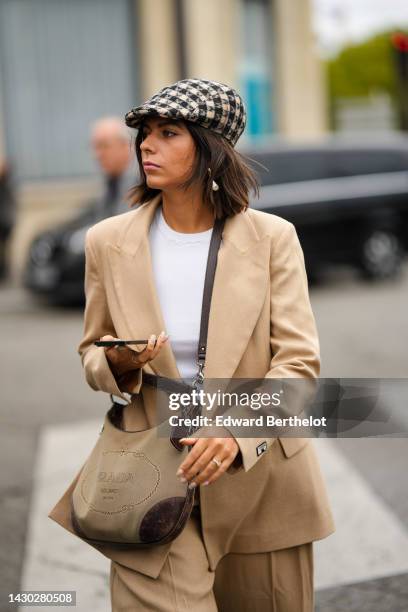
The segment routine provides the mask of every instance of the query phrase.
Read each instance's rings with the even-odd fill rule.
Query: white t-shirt
[[[207,260],[212,232],[212,228],[204,232],[192,233],[180,233],[171,228],[166,222],[164,218],[161,205],[159,205],[150,228],[149,238],[155,284],[165,324],[165,329],[175,357],[180,374],[183,379],[195,377],[197,370],[196,362],[200,328],[202,301]]]

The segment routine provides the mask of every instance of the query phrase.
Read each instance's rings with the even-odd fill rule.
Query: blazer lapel
[[[270,240],[268,236],[260,239],[247,213],[240,213],[225,222],[222,244],[219,251],[211,303],[207,343],[207,353],[205,371],[205,378],[232,378],[249,341],[264,302],[269,280],[269,256]]]
[[[247,213],[241,213],[226,220],[218,258],[211,303],[207,343],[207,353],[205,371],[205,378],[231,378],[247,345],[265,299],[270,268],[263,263],[268,260],[269,241],[267,236],[260,239]],[[146,338],[152,333],[159,334],[161,330],[166,328],[154,281],[149,239],[149,229],[157,207],[161,202],[161,193],[129,214],[129,221],[120,232],[117,243],[107,245],[109,259],[112,269],[115,288],[127,329],[130,338]],[[171,346],[171,338],[164,346],[156,358],[145,366],[156,374],[173,378],[181,378]]]

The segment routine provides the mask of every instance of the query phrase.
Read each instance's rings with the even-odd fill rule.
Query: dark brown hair
[[[193,138],[196,146],[196,157],[190,177],[182,184],[182,188],[187,188],[197,182],[203,186],[203,197],[206,203],[214,210],[215,218],[230,217],[248,208],[249,202],[249,193],[251,189],[259,197],[259,182],[256,174],[247,162],[248,158],[236,151],[233,147],[223,136],[192,122],[181,120],[176,120],[186,126]],[[139,166],[141,179],[140,183],[131,188],[127,197],[131,207],[149,201],[162,190],[150,188],[147,184],[142,162],[140,146],[143,139],[143,122],[139,127],[135,142],[135,151]],[[212,189],[213,179],[219,186],[218,192]],[[207,171],[209,167],[212,175]]]

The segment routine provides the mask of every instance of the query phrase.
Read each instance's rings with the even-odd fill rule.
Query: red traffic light
[[[391,38],[393,46],[399,51],[402,52],[407,52],[408,54],[408,35],[400,32],[392,34]]]

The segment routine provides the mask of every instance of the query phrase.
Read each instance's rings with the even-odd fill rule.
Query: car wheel
[[[392,230],[382,229],[375,229],[366,234],[362,242],[359,260],[359,266],[362,273],[365,278],[374,279],[382,279],[391,278],[397,276],[400,270],[404,254],[403,246],[399,238]]]

